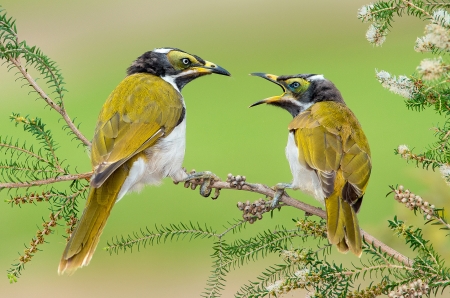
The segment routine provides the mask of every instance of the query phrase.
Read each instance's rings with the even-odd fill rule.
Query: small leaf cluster
[[[22,116],[18,113],[12,113],[10,120],[17,126],[22,127],[25,132],[29,134],[31,140],[23,141],[10,136],[0,136],[0,150],[7,159],[0,161],[0,191],[5,190],[9,192],[10,198],[4,201],[13,207],[28,204],[47,203],[50,215],[42,218],[42,223],[23,252],[19,254],[19,258],[7,272],[8,280],[15,283],[25,267],[26,263],[30,262],[35,255],[47,241],[47,236],[53,233],[57,225],[66,226],[66,234],[70,236],[77,222],[78,206],[78,201],[86,197],[89,186],[87,180],[74,178],[70,182],[62,183],[57,186],[49,186],[62,176],[78,175],[71,171],[69,165],[65,165],[65,161],[60,159],[57,154],[59,146],[52,133],[40,117]],[[0,5],[0,59],[5,62],[9,70],[16,69],[19,80],[25,81],[24,85],[32,85],[34,91],[46,102],[46,106],[56,110],[62,117],[66,116],[63,104],[63,98],[66,91],[64,79],[56,63],[49,58],[36,46],[30,46],[24,41],[19,40],[18,33],[15,20],[7,15],[4,9]],[[28,67],[36,70],[52,94],[56,94],[56,103],[39,87],[28,71]],[[69,125],[65,125],[62,129],[67,129]]]
[[[426,240],[421,229],[408,226],[396,217],[394,219],[389,221],[389,228],[399,236],[404,238],[407,245],[417,254],[413,261],[412,271],[402,275],[405,280],[410,279],[411,281],[419,277],[428,283],[431,292],[432,292],[436,295],[440,292],[442,293],[450,284],[450,268],[446,267],[444,259],[436,252],[429,240]]]

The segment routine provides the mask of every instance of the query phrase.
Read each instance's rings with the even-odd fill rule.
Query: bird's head
[[[339,91],[332,82],[324,78],[323,75],[311,74],[303,74],[278,76],[264,73],[252,73],[251,76],[258,76],[268,80],[280,86],[284,91],[282,95],[270,97],[256,102],[249,107],[251,107],[265,103],[283,108],[289,112],[294,117],[298,115],[301,112],[307,109],[317,102],[324,101],[335,101],[344,103],[341,95]]]
[[[188,83],[194,79],[204,75],[213,74],[213,73],[222,75],[231,76],[228,71],[214,63],[205,60],[195,55],[193,55],[176,48],[170,48],[158,48],[145,53],[136,59],[128,69],[126,74],[131,75],[137,73],[148,73],[159,76],[170,82],[180,90]]]

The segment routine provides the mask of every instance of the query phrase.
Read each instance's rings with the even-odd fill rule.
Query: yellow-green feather
[[[140,153],[129,160],[115,171],[112,174],[99,188],[91,188],[88,196],[86,205],[80,220],[71,236],[61,259],[58,270],[60,274],[66,272],[70,274],[80,267],[88,264],[94,252],[118,194],[125,180],[134,161],[140,158],[145,158],[144,154]]]
[[[168,134],[174,129],[182,114],[183,107],[181,94],[174,89],[171,85],[159,77],[149,74],[138,73],[128,76],[121,82],[111,94],[105,103],[99,116],[91,148],[91,164],[97,174],[112,170],[120,166],[123,162],[154,144],[158,138]],[[156,135],[159,136],[152,142],[147,141]]]
[[[183,107],[181,95],[168,83],[159,77],[148,74],[135,74],[127,77],[119,84],[106,101],[99,116],[91,149],[91,161],[94,172],[93,181],[83,213],[68,243],[61,259],[58,271],[59,273],[72,272],[83,265],[87,265],[91,259],[112,208],[134,162],[140,158],[146,159],[144,150],[152,146],[161,138],[168,135],[175,128],[182,114]]]
[[[340,252],[345,252],[349,250],[360,257],[362,249],[362,244],[359,226],[356,216],[357,209],[367,186],[371,170],[370,148],[367,140],[357,119],[351,111],[345,104],[331,101],[324,101],[316,103],[293,119],[288,128],[295,133],[295,138],[299,153],[299,161],[304,167],[314,169],[322,183],[322,188],[325,195],[325,202],[327,213],[327,230],[330,243],[335,244]],[[357,196],[343,198],[342,192],[347,182]]]

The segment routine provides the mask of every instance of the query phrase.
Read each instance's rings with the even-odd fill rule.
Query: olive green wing
[[[135,74],[125,78],[111,94],[105,103],[100,113],[92,142],[91,153],[91,163],[95,173],[90,185],[98,187],[122,164],[136,154],[155,144],[158,140],[171,132],[181,119],[184,107],[183,107],[181,94],[168,83],[159,77],[148,74]]]
[[[343,189],[344,198],[353,206],[363,195],[367,186],[371,170],[370,151],[367,140],[358,121],[354,115],[344,104],[328,101],[316,103],[309,109],[299,114],[289,125],[289,130],[294,131],[296,143],[299,151],[299,162],[304,166],[314,169],[319,177],[325,197],[329,197],[335,190],[336,173],[340,170],[346,183],[338,186]],[[355,212],[359,209],[359,204],[356,208]]]

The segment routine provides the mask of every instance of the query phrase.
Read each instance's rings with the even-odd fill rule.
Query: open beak
[[[231,74],[225,69],[221,67],[214,63],[207,61],[206,60],[204,65],[202,65],[193,67],[197,73],[202,74],[213,74],[213,73],[227,76],[231,76]]]
[[[260,73],[252,73],[249,75],[261,77],[274,83],[278,85],[285,91],[285,87],[279,82],[277,80],[278,76],[272,74]],[[285,93],[282,94],[282,95],[270,97],[259,101],[254,103],[248,107],[253,107],[262,104],[272,104],[281,100],[283,97]]]

